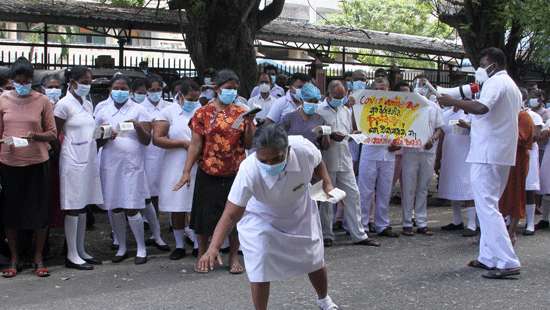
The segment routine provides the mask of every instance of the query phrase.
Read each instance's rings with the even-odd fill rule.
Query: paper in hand
[[[244,119],[246,116],[256,114],[263,110],[259,107],[255,107],[250,110],[241,114],[235,121],[231,127],[234,129],[239,129],[239,128],[244,121]]]
[[[346,197],[346,193],[338,188],[334,188],[329,194],[325,193],[323,189],[323,181],[319,181],[310,188],[310,198],[315,201],[327,202],[335,204],[342,200]]]
[[[362,133],[358,133],[360,134],[351,134],[347,135],[356,143],[359,144],[363,144],[364,142],[367,138],[367,136]]]
[[[12,145],[16,148],[25,147],[29,145],[28,140],[23,138],[13,137],[9,137],[3,141],[8,145]]]
[[[118,126],[119,131],[124,132],[131,131],[135,130],[134,124],[131,122],[120,122]]]
[[[321,126],[317,126],[311,130],[313,131],[311,132],[315,133],[320,136],[324,136],[331,135],[332,131],[331,127],[329,126],[323,126],[319,125]]]
[[[94,139],[107,139],[111,138],[112,134],[112,129],[110,125],[103,125],[101,126],[96,128],[94,132]]]

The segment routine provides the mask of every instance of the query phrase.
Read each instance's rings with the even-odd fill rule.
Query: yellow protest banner
[[[423,146],[429,137],[428,122],[428,111],[429,103],[426,99],[415,93],[383,91],[369,90],[356,91],[352,94],[357,104],[353,106],[354,116],[358,127],[365,136],[362,143],[372,145],[388,145],[393,144],[404,147],[418,148]]]

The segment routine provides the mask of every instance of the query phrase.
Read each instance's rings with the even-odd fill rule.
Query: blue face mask
[[[366,83],[367,82],[358,80],[359,81],[353,81],[352,86],[352,90],[356,90],[365,89],[366,87]]]
[[[347,103],[347,97],[344,97],[339,99],[335,98],[331,98],[330,102],[329,103],[332,107],[336,108],[343,105]]]
[[[57,88],[47,88],[49,89],[45,89],[45,93],[48,98],[51,102],[55,103],[59,100],[62,93],[61,89]]]
[[[346,81],[346,89],[348,90],[352,90],[353,84],[353,82],[351,81]]]
[[[128,100],[129,96],[129,91],[127,90],[112,90],[111,92],[111,96],[114,102],[119,104],[124,103]]]
[[[305,114],[308,115],[312,115],[316,113],[317,108],[317,104],[314,103],[304,102],[302,107]]]
[[[20,96],[26,96],[30,94],[32,89],[32,85],[31,83],[25,84],[21,84],[14,82],[13,83],[16,93]]]
[[[280,163],[272,165],[267,164],[263,163],[258,160],[259,167],[268,175],[272,176],[276,176],[282,173],[286,167],[287,163],[287,159],[285,155],[285,159]]]
[[[237,97],[237,90],[235,89],[221,89],[221,93],[218,96],[219,99],[223,104],[228,105],[234,102]]]
[[[185,100],[182,107],[183,110],[188,113],[193,111],[196,107],[199,104],[195,101],[191,101]]]
[[[134,93],[133,96],[133,100],[138,103],[142,103],[145,100],[146,96],[147,95],[143,94]]]
[[[147,95],[149,99],[152,103],[157,103],[161,100],[162,94],[162,92],[160,91],[158,92],[148,92]]]
[[[275,75],[271,75],[270,77],[273,85],[275,85],[276,80],[276,76]]]

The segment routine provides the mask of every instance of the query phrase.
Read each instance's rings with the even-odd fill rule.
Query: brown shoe
[[[401,234],[405,236],[412,236],[414,235],[413,228],[411,227],[403,227]]]
[[[418,228],[417,231],[418,234],[422,234],[428,236],[432,236],[433,234],[433,233],[428,227],[424,227],[422,228]]]

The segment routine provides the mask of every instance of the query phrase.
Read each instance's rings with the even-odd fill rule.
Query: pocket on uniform
[[[71,157],[76,164],[87,164],[89,159],[90,151],[90,142],[86,141],[82,141],[84,142],[70,142],[69,148],[69,153]]]

